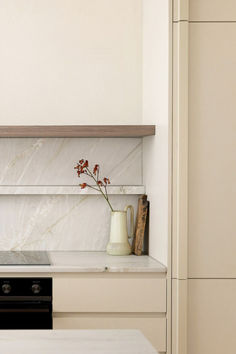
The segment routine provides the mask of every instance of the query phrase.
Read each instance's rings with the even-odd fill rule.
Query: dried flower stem
[[[107,202],[112,212],[114,211],[109,201],[108,195],[107,192],[106,186],[104,185],[105,190],[105,194],[102,190],[101,187],[97,182],[98,182],[98,178],[97,176],[97,181],[95,178],[92,173],[89,169],[90,168],[86,167],[87,173],[88,171],[87,175],[91,177],[92,177],[99,189],[99,191],[100,191]],[[97,190],[96,188],[89,186],[92,188],[96,190]]]
[[[90,171],[89,166],[88,160],[81,159],[74,168],[75,169],[77,170],[78,177],[80,177],[82,173],[93,179],[95,183],[96,187],[92,185],[87,185],[89,184],[85,183],[80,184],[81,189],[83,189],[87,187],[89,187],[101,193],[107,202],[112,212],[114,211],[110,203],[107,190],[107,185],[111,183],[110,182],[109,178],[105,177],[104,176],[103,181],[99,180],[99,176],[100,168],[98,164],[95,164],[93,171],[94,172]],[[103,188],[105,189],[103,191],[102,187]]]

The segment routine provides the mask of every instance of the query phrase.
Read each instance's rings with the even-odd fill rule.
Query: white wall
[[[150,238],[149,247],[150,255],[167,265],[169,225],[169,156],[170,152],[169,141],[170,128],[169,109],[169,1],[157,0],[143,0],[143,124],[157,124],[157,130],[156,136],[151,138],[144,138],[143,143],[143,158],[144,182],[151,206],[150,211]]]
[[[0,124],[133,124],[141,123],[141,60],[142,0],[0,0]]]
[[[164,0],[0,0],[0,124],[141,124],[157,124],[157,136],[143,139],[143,153],[144,181],[151,204],[150,227],[150,254],[167,265],[168,235],[168,216],[169,206],[168,202],[169,120],[168,103],[169,39],[169,1]]]

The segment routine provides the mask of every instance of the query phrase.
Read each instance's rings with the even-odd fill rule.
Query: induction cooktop
[[[32,266],[45,265],[50,265],[50,261],[48,255],[46,251],[0,251],[0,265],[3,266],[8,266],[21,265],[28,266],[28,265]]]

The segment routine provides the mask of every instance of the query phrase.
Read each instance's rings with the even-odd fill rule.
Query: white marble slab
[[[140,331],[136,330],[52,330],[54,331],[45,330],[27,331],[23,330],[21,331],[0,331],[0,352],[6,354],[75,354],[156,354],[157,352]]]
[[[106,202],[102,196],[82,195],[19,195],[15,196],[0,196],[0,250],[69,250],[92,251],[101,251],[105,250],[109,238],[110,224],[110,210]],[[132,204],[136,212],[137,206],[138,196],[134,195],[111,195],[110,200],[114,209],[123,210],[126,205]]]
[[[138,185],[142,184],[142,139],[138,138],[81,138],[5,138],[0,140],[0,185],[43,185],[50,186],[77,185],[82,182],[82,178],[78,179],[74,167],[80,158],[87,158],[92,167],[96,163],[101,164],[101,176],[109,177],[113,185]]]
[[[0,186],[0,195],[98,195],[101,193],[90,188],[81,189],[79,186]],[[133,194],[138,195],[145,194],[145,187],[141,185],[137,186],[108,186],[107,189],[109,195],[128,195]]]
[[[64,252],[56,251],[48,252],[51,263],[51,266],[0,266],[0,273],[27,273],[31,272],[38,273],[76,272],[128,272],[132,273],[133,272],[166,273],[167,269],[164,265],[148,256],[136,256],[132,255],[128,256],[112,256],[108,255],[104,252],[92,252],[62,251]]]
[[[108,190],[115,209],[122,209],[128,204],[133,204],[136,210],[138,195],[144,193],[145,189],[142,183],[142,139],[132,138],[128,139],[92,138],[87,139],[67,138],[5,138],[0,140],[0,250],[105,250],[109,235],[110,217],[109,209],[101,196],[96,194],[95,190],[87,189],[81,190],[77,184],[88,181],[85,177],[78,178],[74,167],[80,158],[87,158],[92,166],[97,162],[101,167],[100,177],[105,176],[110,178],[112,184]]]

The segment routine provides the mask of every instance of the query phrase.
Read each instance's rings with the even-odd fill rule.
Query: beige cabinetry
[[[54,329],[139,329],[146,336],[156,349],[158,349],[161,353],[166,351],[166,317],[159,317],[153,313],[153,315],[149,314],[149,315],[121,313],[116,314],[112,313],[108,313],[106,314],[102,313],[80,314],[82,313],[67,314],[63,314],[55,313],[53,321],[54,323]]]
[[[189,278],[236,277],[236,259],[235,255],[236,243],[236,219],[235,215],[236,201],[236,101],[236,23],[190,23],[189,28],[189,258]]]
[[[188,173],[186,178],[186,165],[179,165],[180,182],[188,184],[188,217],[184,214],[178,213],[173,227],[174,232],[178,225],[185,225],[188,231],[186,239],[174,237],[172,245],[174,258],[172,274],[173,279],[172,284],[172,354],[218,354],[223,353],[232,354],[236,352],[235,328],[236,324],[236,308],[235,304],[236,288],[236,259],[235,255],[236,243],[236,219],[235,215],[236,201],[236,72],[236,2],[232,0],[173,0],[173,42],[173,73],[174,83],[185,78],[182,68],[188,66],[187,79],[180,86],[173,85],[173,135],[175,140],[183,131],[182,140],[187,141],[188,159],[186,159]],[[187,132],[180,126],[184,116],[175,114],[179,103],[178,112],[188,112],[188,128]],[[181,143],[174,141],[174,163],[181,154]],[[185,199],[181,196],[172,210],[181,210]],[[174,180],[173,195],[179,195],[178,181]],[[181,257],[185,246],[187,250],[187,257]],[[187,33],[176,36],[181,29]],[[187,65],[185,56],[180,56],[181,52],[188,56]],[[179,272],[179,263],[185,271]],[[182,263],[174,261],[180,259]],[[188,46],[185,44],[188,37]]]
[[[236,102],[235,98],[236,90],[236,23],[209,23],[189,23],[189,30],[189,176],[189,194],[188,277],[193,279],[188,279],[188,354],[226,353],[231,354],[235,353],[236,343],[235,335],[236,317],[236,307],[235,303],[236,289],[236,280],[226,278],[236,278],[236,259],[235,255],[236,243],[235,233],[236,227],[235,209],[236,205]],[[222,1],[222,9],[226,8]]]
[[[68,274],[55,276],[53,280],[54,296],[54,311],[57,312],[142,312],[166,312],[166,279],[148,274],[133,275],[129,274],[111,274],[102,275],[87,273],[80,274]]]
[[[127,329],[132,328],[140,329],[152,343],[160,352],[166,352],[166,283],[165,274],[151,273],[73,273],[55,274],[53,277],[53,299],[54,329],[63,329],[76,328],[80,329],[105,328]]]
[[[220,354],[224,353],[231,354],[235,354],[236,350],[236,338],[235,334],[236,322],[236,281],[231,279],[193,279],[188,281],[188,350],[188,354]]]
[[[236,21],[236,0],[189,0],[189,17],[190,21],[208,21],[206,22],[215,21]]]
[[[236,4],[235,0],[173,0],[173,21],[177,21],[182,20],[182,21],[201,22],[211,22],[216,21],[223,22],[236,21]]]

